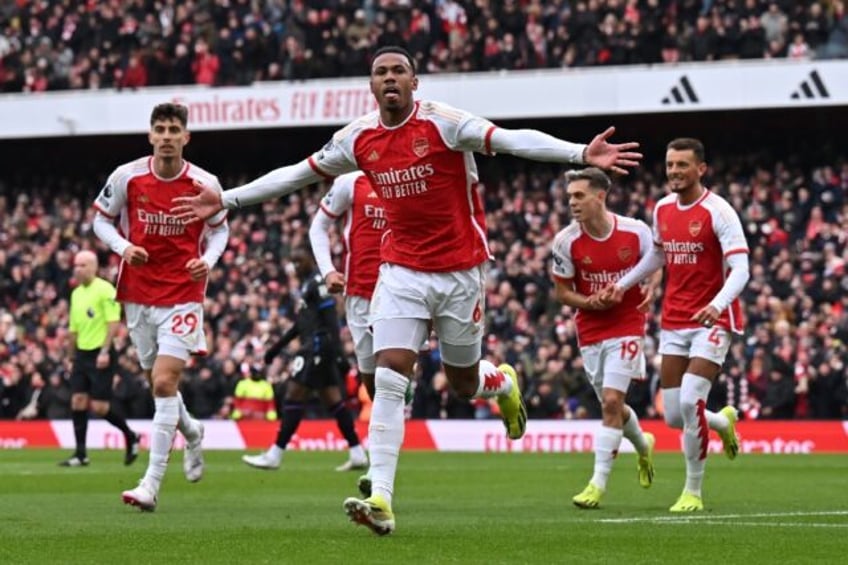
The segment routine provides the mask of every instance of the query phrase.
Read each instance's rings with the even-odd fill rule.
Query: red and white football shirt
[[[739,217],[727,201],[706,189],[703,194],[693,205],[680,206],[677,194],[669,194],[658,202],[653,213],[653,235],[655,243],[663,248],[666,259],[666,281],[662,310],[662,328],[671,330],[701,327],[690,318],[709,303],[723,287],[729,268],[724,258],[736,253],[749,253],[748,246]],[[720,316],[715,325],[737,333],[742,333],[744,324],[740,302],[737,298]]]
[[[193,281],[185,266],[188,260],[201,257],[206,226],[216,227],[226,220],[226,211],[221,211],[206,222],[185,223],[170,212],[175,196],[193,196],[198,191],[192,184],[196,180],[219,191],[221,187],[215,176],[186,161],[180,173],[170,180],[157,177],[152,168],[153,157],[145,157],[118,167],[111,175],[95,201],[94,207],[102,214],[112,219],[119,218],[119,229],[123,236],[134,245],[145,248],[149,256],[148,262],[139,266],[130,266],[122,263],[117,282],[117,300],[145,305],[164,306],[203,301],[207,281]]]
[[[339,176],[321,202],[321,208],[326,214],[335,219],[343,216],[344,269],[346,281],[346,294],[350,296],[359,296],[370,300],[377,280],[380,262],[380,249],[382,238],[386,231],[387,221],[382,202],[374,190],[367,176],[360,172]]]
[[[309,158],[310,165],[320,174],[330,177],[358,169],[366,174],[383,203],[389,227],[382,243],[382,261],[426,272],[446,272],[466,270],[485,262],[489,257],[483,205],[477,190],[478,177],[472,151],[490,153],[489,141],[495,126],[486,120],[437,102],[419,101],[406,121],[396,127],[386,127],[380,121],[377,111],[356,120],[338,132],[324,148]]]
[[[578,222],[573,223],[558,233],[555,238],[552,250],[552,274],[555,280],[573,285],[577,292],[589,296],[617,281],[637,264],[642,256],[650,250],[652,245],[650,228],[642,221],[612,214],[613,228],[605,239],[597,239],[586,233]],[[628,290],[619,304],[603,311],[578,310],[576,318],[578,340],[581,347],[591,345],[608,339],[630,336],[643,336],[645,331],[645,314],[636,309],[642,299],[641,291],[638,285]]]

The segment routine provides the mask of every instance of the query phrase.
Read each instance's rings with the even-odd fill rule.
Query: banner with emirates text
[[[538,452],[569,453],[592,452],[594,448],[594,436],[601,426],[600,420],[531,420],[522,440],[511,441],[506,438],[501,422],[496,420],[411,420],[406,423],[404,449],[464,452]],[[848,422],[834,421],[743,421],[736,426],[740,437],[740,448],[743,453],[848,453]],[[0,420],[0,449],[49,448],[74,448],[73,424],[67,420],[21,422]],[[276,422],[240,422],[211,420],[205,422],[204,447],[208,449],[252,450],[266,448],[273,443],[278,427]],[[289,446],[290,450],[338,451],[347,449],[347,445],[334,420],[307,420],[302,423]],[[88,429],[88,445],[90,449],[122,449],[124,445],[122,434],[103,420],[90,421]],[[657,451],[679,451],[681,446],[681,431],[668,428],[662,421],[642,420],[644,429],[655,434]],[[142,434],[142,446],[147,448],[151,427],[150,420],[134,420],[129,422],[131,428]],[[723,449],[716,434],[711,434],[708,449],[710,453],[720,453]],[[357,430],[367,447],[367,422],[356,422]],[[181,449],[185,442],[178,433],[174,448]],[[626,441],[622,443],[622,452],[633,452],[632,446]]]

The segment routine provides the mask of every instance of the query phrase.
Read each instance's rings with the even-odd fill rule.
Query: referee
[[[74,258],[74,275],[79,284],[71,294],[70,313],[69,357],[74,358],[71,379],[72,398],[71,405],[76,448],[74,455],[59,464],[69,468],[89,465],[86,446],[89,400],[91,398],[91,410],[124,433],[126,449],[124,463],[129,466],[138,456],[140,437],[129,428],[125,419],[111,411],[112,379],[115,372],[112,343],[120,325],[121,309],[115,299],[116,291],[112,284],[97,276],[98,264],[96,255],[90,251],[80,251]]]

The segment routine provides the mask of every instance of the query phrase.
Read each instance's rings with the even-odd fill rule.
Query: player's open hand
[[[694,314],[690,319],[708,328],[713,326],[720,316],[720,312],[714,307],[709,304]]]
[[[630,142],[618,144],[612,144],[607,141],[615,132],[615,127],[611,127],[595,136],[586,149],[584,159],[587,164],[623,175],[629,174],[625,167],[637,167],[643,156],[640,152],[632,151],[639,148],[639,142]]]
[[[219,192],[195,180],[193,185],[199,190],[195,196],[180,196],[173,199],[174,206],[171,208],[171,212],[186,223],[190,223],[199,220],[207,220],[216,214],[224,208],[221,195]]]
[[[142,246],[131,245],[126,248],[123,254],[123,258],[130,266],[138,266],[147,263],[149,256],[147,251]]]
[[[196,258],[188,260],[185,266],[194,281],[204,280],[209,274],[209,265],[202,259]]]
[[[338,294],[344,291],[345,283],[345,279],[343,274],[337,271],[333,271],[328,274],[325,279],[325,283],[327,286],[328,291],[332,294]]]

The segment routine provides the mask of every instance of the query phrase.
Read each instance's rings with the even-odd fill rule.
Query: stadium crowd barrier
[[[497,420],[412,420],[407,422],[404,449],[461,452],[545,452],[558,453],[593,452],[593,436],[602,424],[599,420],[530,420],[524,438],[513,442],[505,438],[502,423]],[[780,453],[787,454],[848,453],[848,421],[743,421],[737,427],[740,437],[740,448],[743,453]],[[0,449],[51,448],[71,449],[74,445],[73,425],[70,420],[21,421],[0,421]],[[208,420],[203,445],[208,449],[233,450],[260,449],[272,444],[279,426],[276,422],[238,422],[223,420]],[[344,451],[348,445],[339,433],[334,420],[304,420],[289,445],[291,450]],[[88,446],[93,449],[123,449],[123,436],[102,419],[89,422]],[[655,434],[657,451],[680,451],[682,432],[668,428],[662,421],[642,420],[644,429]],[[132,420],[129,427],[142,433],[142,446],[146,448],[150,437],[151,420]],[[713,433],[708,446],[709,453],[722,453],[722,443]],[[357,430],[367,447],[367,423],[357,422]],[[183,437],[177,434],[174,449],[183,448]],[[625,453],[634,451],[629,442],[623,442],[621,451]]]

